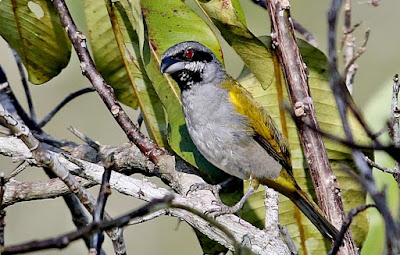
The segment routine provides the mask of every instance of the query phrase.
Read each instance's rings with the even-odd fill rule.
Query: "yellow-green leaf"
[[[180,0],[167,0],[163,1],[141,0],[141,8],[145,25],[144,36],[145,40],[142,55],[146,71],[157,93],[167,112],[169,129],[168,138],[169,144],[173,151],[182,158],[191,164],[199,168],[201,176],[212,182],[217,182],[223,177],[222,172],[209,163],[198,151],[192,141],[187,131],[185,121],[182,110],[179,87],[171,78],[161,75],[160,70],[161,54],[170,47],[182,41],[199,41],[213,51],[220,60],[222,60],[222,55],[220,46],[215,36],[207,24],[184,3]]]
[[[216,0],[203,1],[195,0],[201,6],[205,13],[220,31],[223,37],[236,52],[258,80],[264,89],[267,89],[272,83],[274,76],[274,70],[272,58],[270,52],[264,44],[248,30],[240,4],[236,1]]]
[[[309,84],[317,116],[321,129],[337,136],[343,136],[343,130],[336,103],[329,85],[328,63],[324,54],[320,51],[302,40],[298,40],[301,53],[310,73]],[[280,223],[287,226],[290,234],[294,240],[301,254],[305,254],[304,244],[308,254],[325,254],[330,246],[303,214],[296,214],[295,205],[284,197],[280,195]],[[354,178],[342,170],[341,164],[345,164],[354,169],[352,157],[348,148],[335,142],[324,138],[324,142],[332,168],[339,181],[344,207],[347,212],[352,208],[365,203],[366,196],[361,187]],[[286,118],[294,175],[299,185],[306,191],[314,197],[314,192],[307,166],[300,144],[296,127],[289,114],[286,114]],[[268,110],[280,127],[281,122],[279,111],[278,93],[276,86],[271,86],[265,91],[251,73],[239,79],[241,83],[255,98],[261,104]],[[357,216],[351,227],[352,232],[358,246],[364,241],[368,230],[368,220],[365,213]],[[361,126],[356,123],[354,116],[349,116],[356,142],[368,145],[369,141]],[[259,218],[263,219],[264,209],[260,198],[255,195],[249,203],[251,207],[245,208],[242,216],[246,217],[246,211],[258,214]],[[303,246],[301,242],[300,228],[304,231]],[[270,45],[270,37],[265,37],[265,44]],[[264,195],[264,190],[259,190],[258,196]],[[288,99],[287,93],[284,88],[284,98]],[[297,222],[301,222],[300,227]]]
[[[20,56],[24,65],[28,71],[29,81],[35,84],[41,84],[46,82],[60,73],[62,69],[66,67],[70,59],[71,45],[67,36],[64,30],[60,24],[60,20],[52,1],[40,0],[31,1],[27,0],[2,0],[0,3],[0,34]]]

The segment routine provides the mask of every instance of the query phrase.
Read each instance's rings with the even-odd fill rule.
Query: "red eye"
[[[194,53],[193,49],[188,49],[185,54],[186,58],[192,58],[194,54]]]

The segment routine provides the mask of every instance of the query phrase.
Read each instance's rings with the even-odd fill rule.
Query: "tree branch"
[[[100,153],[108,154],[114,152],[115,170],[132,173],[133,172],[159,177],[166,182],[180,193],[185,194],[194,183],[205,183],[201,178],[193,174],[193,170],[181,161],[177,161],[177,166],[157,167],[144,156],[137,147],[131,144],[127,144],[119,148],[107,146],[101,146]],[[218,223],[227,227],[238,241],[246,244],[254,253],[263,255],[272,253],[281,254],[288,254],[289,250],[280,237],[277,239],[266,232],[255,227],[244,220],[234,215],[224,215],[216,218]],[[32,183],[22,183],[12,179],[6,185],[6,190],[4,204],[8,206],[17,202],[45,198],[53,198],[71,192],[63,182],[57,179]],[[146,201],[150,201],[155,198],[161,198],[171,193],[166,189],[158,187],[145,179],[138,180],[120,173],[113,171],[110,181],[111,188],[123,194]],[[210,238],[230,249],[234,249],[233,242],[218,230],[205,221],[184,210],[169,208],[167,214],[184,220]],[[68,170],[81,176],[76,178],[85,188],[101,183],[104,168],[100,165],[81,160],[75,159],[78,164],[72,163],[61,157],[60,161]],[[172,204],[185,206],[204,213],[209,210],[215,208],[212,202],[216,199],[212,192],[200,190],[190,193],[188,197],[176,194]],[[0,137],[0,153],[10,156],[27,157],[32,158],[30,152],[21,141],[13,137]]]
[[[308,84],[308,71],[305,66],[299,51],[294,33],[292,24],[290,20],[289,6],[287,1],[277,0],[265,0],[270,15],[272,26],[272,34],[273,46],[276,50],[283,68],[292,105],[296,118],[294,119],[297,126],[300,139],[306,160],[308,163],[311,176],[314,186],[319,204],[322,210],[330,221],[338,228],[342,225],[344,214],[343,204],[340,195],[339,185],[330,165],[328,157],[321,136],[318,132],[314,132],[313,128],[319,131],[319,125],[317,121],[312,98],[311,97]],[[345,240],[345,246],[340,250],[345,254],[358,254],[351,233],[348,233]]]
[[[117,227],[122,227],[128,224],[130,219],[141,216],[145,215],[163,208],[167,208],[172,198],[170,197],[166,197],[164,198],[151,201],[150,203],[132,212],[117,218],[113,220],[97,222],[93,222],[84,227],[77,230],[58,237],[44,240],[40,241],[34,241],[26,243],[10,246],[0,248],[1,254],[18,254],[52,248],[64,248],[70,244],[71,242],[79,239],[91,234],[93,234],[99,231],[110,230]]]
[[[60,161],[60,157],[56,154],[51,153],[47,150],[44,147],[34,136],[27,126],[26,126],[19,121],[5,109],[0,102],[0,123],[11,130],[28,148],[32,156],[36,161],[38,166],[50,169],[51,171],[65,183],[78,198],[88,211],[92,214],[94,210],[95,200],[91,194],[77,182],[71,174]],[[125,253],[123,245],[122,236],[115,236],[116,232],[108,232],[113,240],[120,239],[119,241],[113,242],[115,250],[117,254],[123,254]]]
[[[128,139],[138,146],[143,153],[147,156],[155,163],[160,163],[163,158],[162,156],[166,154],[166,151],[160,148],[152,142],[149,138],[145,137],[133,123],[126,113],[122,108],[112,91],[112,89],[105,81],[96,68],[87,48],[86,38],[77,28],[64,1],[65,0],[52,0],[55,6],[59,15],[61,23],[67,32],[69,38],[78,56],[82,72],[88,79],[96,90],[103,101],[106,105],[112,115],[128,137]]]

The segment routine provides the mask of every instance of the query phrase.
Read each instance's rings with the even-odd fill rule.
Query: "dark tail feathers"
[[[339,233],[337,229],[325,218],[320,210],[316,206],[313,202],[311,202],[307,195],[300,191],[297,197],[291,200],[307,217],[316,227],[321,233],[323,235],[331,240],[336,240],[336,238]]]

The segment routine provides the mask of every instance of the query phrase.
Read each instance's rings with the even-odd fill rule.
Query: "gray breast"
[[[247,179],[251,176],[254,178],[277,178],[282,167],[253,139],[253,132],[249,127],[249,121],[247,117],[240,114],[236,113],[233,105],[229,100],[229,94],[227,90],[218,87],[211,84],[196,86],[182,92],[182,101],[187,127],[190,135],[195,145],[205,158],[217,167],[230,174],[242,179]]]

